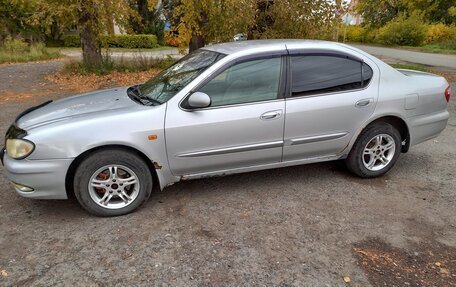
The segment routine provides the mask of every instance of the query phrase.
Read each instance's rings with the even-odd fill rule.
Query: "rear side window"
[[[346,91],[359,89],[367,86],[372,78],[373,74],[372,70],[367,64],[357,61],[345,58],[334,56],[316,56],[311,55],[307,56],[295,56],[291,57],[292,84],[292,97],[306,96],[327,93]]]

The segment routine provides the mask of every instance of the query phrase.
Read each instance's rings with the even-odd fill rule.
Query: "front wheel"
[[[113,149],[94,152],[80,164],[75,173],[74,180],[74,189],[76,197],[82,207],[91,213],[98,216],[116,216],[130,213],[141,205],[149,198],[152,188],[152,176],[146,163],[137,155],[128,151]]]
[[[367,127],[360,135],[354,145],[346,160],[346,164],[349,170],[361,177],[368,178],[380,176],[389,171],[397,161],[401,151],[401,138],[400,134],[395,127],[387,123],[379,123]]]

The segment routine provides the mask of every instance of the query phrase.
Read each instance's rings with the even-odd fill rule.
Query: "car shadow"
[[[387,174],[378,178],[364,179],[352,174],[345,166],[344,161],[335,161],[280,168],[229,175],[183,181],[177,183],[161,191],[155,186],[150,198],[140,210],[146,210],[153,209],[154,206],[184,196],[190,196],[196,198],[204,198],[211,194],[219,194],[224,197],[228,197],[235,195],[241,196],[245,193],[251,191],[259,192],[274,191],[280,191],[284,189],[290,188],[290,182],[294,186],[301,187],[328,181],[340,180],[343,183],[354,183],[382,189],[386,187],[387,182],[398,176],[398,168],[403,174],[416,168],[413,166],[419,162],[414,161],[412,156],[402,155],[398,165]],[[81,208],[74,195],[67,200],[34,200],[34,207],[40,215],[44,215],[56,218],[63,217],[81,218],[94,217]],[[423,157],[419,163],[423,164]]]

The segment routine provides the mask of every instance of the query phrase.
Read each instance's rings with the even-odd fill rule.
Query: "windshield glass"
[[[161,104],[169,100],[178,92],[209,67],[224,57],[225,55],[211,51],[203,50],[198,50],[189,54],[168,68],[164,70],[156,76],[144,84],[139,86],[141,96],[150,101]]]

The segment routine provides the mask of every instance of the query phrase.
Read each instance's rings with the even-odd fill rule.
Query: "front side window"
[[[267,59],[255,60],[240,63],[230,67],[212,79],[198,91],[208,94],[211,99],[211,107],[262,101],[277,99],[279,87],[281,71],[281,57]]]
[[[372,70],[367,64],[357,61],[345,58],[334,56],[316,56],[311,55],[307,56],[295,56],[291,57],[292,82],[292,96],[295,97],[319,94],[346,91],[358,89],[365,87],[369,84],[373,74]]]
[[[224,54],[206,50],[198,50],[187,55],[167,69],[164,70],[159,74],[144,84],[139,86],[139,90],[142,97],[151,101],[161,104],[167,101],[171,98],[184,87],[208,68],[225,56]]]

